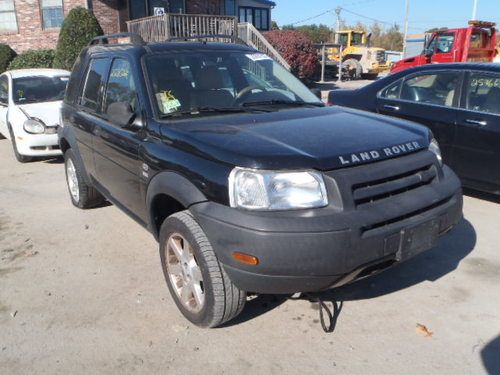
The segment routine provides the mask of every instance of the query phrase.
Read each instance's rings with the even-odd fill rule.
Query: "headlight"
[[[43,134],[45,131],[45,126],[41,121],[34,119],[29,119],[24,122],[24,123],[23,127],[26,132],[32,134]]]
[[[328,202],[325,185],[321,174],[314,171],[297,171],[283,172],[259,170],[247,169],[236,167],[231,173],[229,177],[229,189],[230,203],[231,207],[237,207],[252,210],[285,210],[300,209],[322,207],[326,206]]]
[[[435,154],[437,158],[440,165],[441,165],[442,167],[443,163],[442,157],[439,145],[436,139],[433,138],[430,142],[429,147],[429,151],[430,151]]]

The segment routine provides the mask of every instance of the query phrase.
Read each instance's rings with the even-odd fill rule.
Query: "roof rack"
[[[247,45],[243,40],[238,37],[234,35],[226,34],[204,34],[206,35],[201,35],[182,37],[173,37],[166,40],[166,42],[178,42],[194,40],[195,41],[203,41],[203,39],[230,39],[232,43],[237,44]],[[203,42],[207,42],[206,40]]]
[[[126,44],[131,44],[137,46],[142,46],[147,45],[143,39],[140,35],[136,33],[126,32],[120,32],[122,33],[117,33],[100,36],[94,38],[90,41],[89,46],[96,45],[110,45],[109,38],[129,38],[131,42]],[[121,43],[113,43],[113,45],[119,44]]]

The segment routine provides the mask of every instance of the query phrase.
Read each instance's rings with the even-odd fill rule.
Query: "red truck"
[[[495,23],[491,22],[474,21],[470,21],[468,28],[448,29],[441,29],[432,33],[428,39],[421,54],[413,57],[403,59],[397,62],[392,66],[391,71],[393,73],[412,67],[433,63],[472,62],[489,62],[493,61],[496,55],[496,32]]]

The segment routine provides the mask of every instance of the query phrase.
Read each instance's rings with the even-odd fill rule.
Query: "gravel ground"
[[[0,143],[0,348],[0,374],[119,374],[147,373],[199,374],[222,373],[249,374],[311,374],[352,373],[417,374],[428,373],[461,374],[500,373],[500,255],[497,237],[500,220],[499,201],[465,197],[465,219],[434,249],[379,275],[324,294],[322,298],[343,304],[333,334],[324,334],[318,323],[317,305],[304,299],[295,300],[271,296],[260,296],[249,301],[242,315],[235,321],[222,328],[203,330],[190,325],[176,309],[163,279],[156,244],[151,235],[112,205],[82,212],[71,205],[65,184],[63,164],[56,160],[19,164],[14,160],[9,142],[3,139]]]

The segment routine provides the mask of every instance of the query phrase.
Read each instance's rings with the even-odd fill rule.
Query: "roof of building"
[[[276,3],[274,1],[266,0],[252,0],[258,3],[260,3],[264,5],[267,5],[272,7],[276,6]]]

